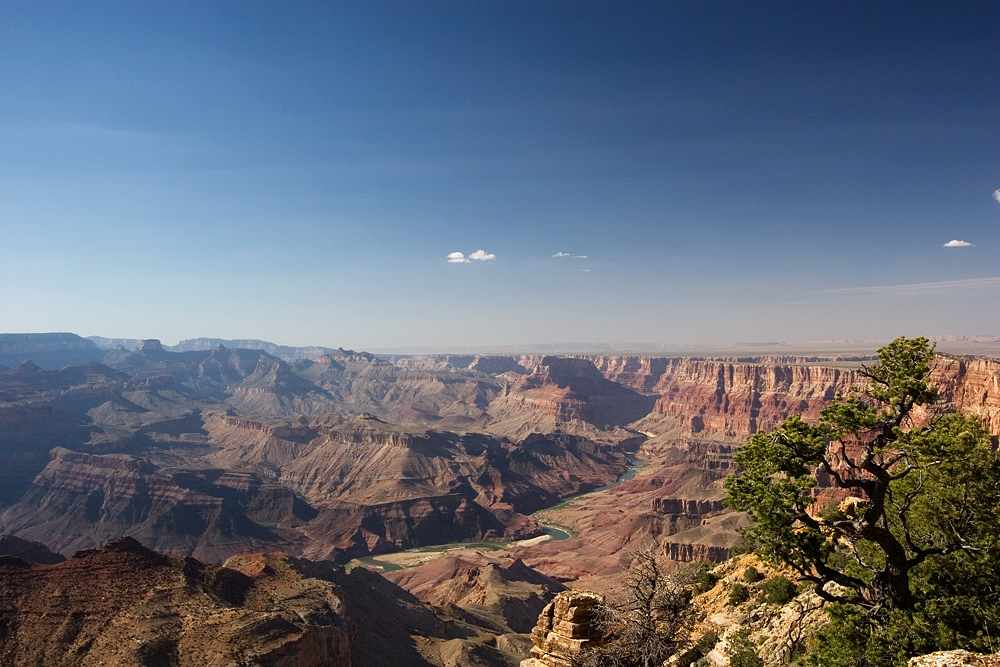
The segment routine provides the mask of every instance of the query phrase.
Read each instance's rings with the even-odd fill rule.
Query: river
[[[546,519],[545,512],[566,507],[570,504],[592,495],[610,490],[635,477],[641,466],[635,455],[629,454],[629,468],[614,482],[590,491],[565,498],[558,504],[538,511],[531,515],[542,527],[545,535],[555,542],[577,536],[577,531],[570,527]],[[497,551],[505,549],[515,542],[460,542],[418,547],[394,553],[415,554],[425,553],[430,554],[439,554],[443,552],[472,549],[491,551]],[[378,559],[381,554],[354,559],[357,563],[379,567],[386,573],[403,569],[403,565]]]

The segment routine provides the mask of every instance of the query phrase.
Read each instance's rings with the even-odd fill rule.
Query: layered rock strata
[[[650,416],[645,423],[658,430],[671,427],[701,439],[743,440],[760,429],[771,429],[790,414],[801,414],[809,421],[817,419],[820,411],[830,403],[838,392],[845,393],[858,381],[854,371],[815,366],[785,366],[679,359],[671,362],[652,390],[659,396]]]
[[[604,602],[604,597],[598,594],[579,591],[567,591],[560,594],[542,610],[535,627],[531,633],[532,645],[530,658],[521,662],[521,667],[575,667],[580,652],[600,639],[593,625],[593,613],[596,606]]]
[[[995,435],[1000,434],[1000,362],[990,359],[974,359],[938,356],[932,366],[931,383],[939,389],[939,403],[930,410],[957,411],[967,414],[980,416],[988,430]]]
[[[123,535],[130,535],[153,547],[170,553],[193,554],[206,560],[218,562],[233,553],[271,548],[283,541],[278,534],[250,518],[249,514],[259,513],[258,518],[268,519],[271,512],[278,511],[291,522],[296,510],[293,493],[287,489],[231,475],[217,477],[214,482],[192,473],[165,474],[148,461],[123,455],[93,455],[55,448],[49,464],[35,479],[23,499],[0,514],[0,530],[45,543],[55,550],[69,554],[76,550],[94,547]]]
[[[605,378],[590,360],[547,356],[543,358],[530,375],[519,377],[503,396],[493,401],[489,407],[492,428],[502,428],[521,419],[527,429],[542,428],[552,430],[563,424],[579,421],[602,427],[627,424],[648,414],[655,400]],[[548,417],[547,421],[538,417]]]

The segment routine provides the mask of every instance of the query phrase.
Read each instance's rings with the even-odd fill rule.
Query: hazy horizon
[[[358,349],[517,347],[559,341],[728,346],[745,341],[888,340],[900,335],[989,335],[1000,332],[1000,179],[996,119],[1000,117],[1000,5],[993,3],[753,3],[400,2],[291,4],[244,2],[138,4],[123,2],[6,3],[0,10],[0,303],[0,331],[47,331],[179,341],[204,335]]]
[[[123,344],[128,349],[136,349],[142,340],[156,340],[168,350],[211,349],[220,344],[230,348],[262,349],[271,346],[303,350],[314,348],[335,350],[339,348],[375,354],[383,358],[432,355],[577,355],[606,354],[618,356],[705,357],[744,357],[777,355],[784,356],[845,357],[871,356],[880,347],[888,343],[890,339],[790,341],[742,341],[727,345],[700,344],[690,345],[631,342],[534,342],[489,346],[401,346],[381,348],[366,346],[351,347],[322,343],[294,346],[279,340],[201,336],[174,341],[153,337],[129,338],[83,335],[73,332],[0,332],[0,339],[9,336],[63,334],[80,336],[97,344],[99,348],[109,350]],[[939,353],[1000,358],[1000,336],[939,335],[930,337]]]

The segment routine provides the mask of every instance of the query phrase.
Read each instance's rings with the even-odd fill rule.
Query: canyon
[[[76,341],[4,337],[5,367],[0,376],[0,533],[43,544],[58,558],[112,558],[99,549],[125,535],[157,553],[163,568],[194,558],[210,569],[254,553],[286,554],[280,562],[346,564],[356,558],[454,542],[453,550],[397,572],[353,575],[374,578],[415,605],[451,610],[452,617],[493,629],[488,641],[481,628],[435,653],[428,664],[517,664],[510,656],[528,653],[528,633],[541,609],[563,586],[611,594],[637,549],[653,547],[669,569],[697,560],[726,560],[747,519],[722,507],[723,481],[733,470],[733,455],[753,432],[772,428],[791,413],[814,419],[829,402],[863,380],[856,370],[871,358],[776,355],[715,358],[593,355],[439,355],[393,358],[331,348],[238,349],[198,342],[179,352],[149,340],[102,351]],[[940,355],[931,370],[941,401],[917,416],[928,420],[936,409],[979,415],[994,436],[1000,431],[1000,361]],[[43,362],[80,352],[86,363],[47,369],[28,358],[35,344]],[[567,540],[545,539],[546,525],[566,530]],[[470,544],[484,541],[495,544],[492,553]],[[634,477],[613,484],[638,464]],[[261,569],[286,567],[268,560]]]
[[[63,562],[44,564],[28,555],[0,555],[0,628],[0,662],[11,665],[84,667],[93,665],[194,666],[265,665],[272,667],[348,667],[355,664],[376,667],[452,665],[507,667],[515,665],[530,644],[526,634],[509,629],[503,613],[518,607],[508,604],[494,614],[487,605],[474,614],[453,605],[429,605],[364,567],[348,571],[329,562],[303,560],[279,553],[234,555],[221,565],[211,565],[190,557],[167,556],[148,549],[127,536],[109,543],[98,550],[81,550]],[[503,594],[504,582],[495,580],[488,590],[509,602],[525,597],[519,591]],[[544,582],[545,578],[520,566],[518,573]]]

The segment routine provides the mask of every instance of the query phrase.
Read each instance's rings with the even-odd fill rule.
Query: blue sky
[[[1000,203],[992,195],[1000,186],[1000,6],[992,2],[662,2],[529,2],[161,2],[0,2],[0,331],[64,331],[113,337],[157,337],[168,343],[199,335],[361,348],[500,345],[574,341],[731,344],[740,341],[859,339],[942,334],[1000,334]],[[448,262],[449,254],[479,251],[492,259]]]

